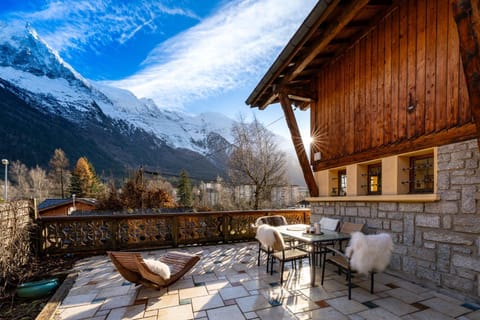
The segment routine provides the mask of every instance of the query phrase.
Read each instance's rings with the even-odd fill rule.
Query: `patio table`
[[[291,225],[285,225],[276,227],[280,232],[283,236],[287,236],[292,238],[311,247],[312,249],[308,251],[311,255],[311,286],[314,287],[315,283],[316,269],[317,265],[316,261],[321,261],[320,256],[322,252],[320,249],[323,244],[338,241],[350,240],[350,234],[333,231],[326,230],[322,229],[320,234],[314,234],[305,232],[311,226],[303,224],[293,224]]]

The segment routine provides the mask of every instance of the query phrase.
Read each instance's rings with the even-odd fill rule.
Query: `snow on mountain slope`
[[[218,113],[210,113],[198,115],[193,115],[172,111],[159,109],[151,99],[138,99],[129,91],[86,80],[61,58],[58,54],[39,38],[35,31],[29,26],[24,27],[6,26],[0,22],[0,78],[5,80],[19,88],[18,93],[27,101],[35,101],[46,113],[53,113],[75,122],[81,122],[85,114],[96,114],[97,119],[101,119],[97,105],[103,113],[111,118],[124,121],[147,132],[151,133],[172,147],[189,149],[203,154],[210,153],[208,140],[212,134],[219,135],[231,142],[230,128],[234,124],[232,120]]]
[[[165,141],[171,146],[177,148],[184,148],[196,151],[201,153],[208,152],[205,148],[205,140],[212,131],[231,142],[231,127],[234,121],[219,113],[206,113],[198,115],[194,115],[168,110],[158,108],[152,100],[148,99],[137,99],[130,91],[112,87],[97,83],[92,85],[105,95],[111,103],[104,103],[100,100],[99,105],[104,113],[115,119],[121,119],[126,121],[155,135]]]

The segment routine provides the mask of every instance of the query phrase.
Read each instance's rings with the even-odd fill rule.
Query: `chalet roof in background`
[[[67,204],[73,204],[73,200],[72,198],[68,198],[66,199],[47,199],[38,205],[38,210],[41,211],[54,208],[57,207]],[[92,205],[96,205],[97,200],[93,198],[76,198],[75,201],[76,203],[80,202],[81,203]]]
[[[342,55],[345,51],[363,37],[369,29],[376,25],[379,20],[385,17],[386,12],[392,9],[393,0],[319,0],[319,1],[266,73],[246,100],[246,104],[264,110],[268,105],[279,102],[278,94],[282,89],[294,103],[302,109],[307,109],[312,101],[316,99],[311,89],[314,84],[313,80],[323,66]]]

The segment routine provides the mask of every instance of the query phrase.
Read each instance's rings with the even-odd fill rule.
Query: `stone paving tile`
[[[350,318],[331,307],[327,307],[327,308],[316,309],[311,311],[302,313],[296,314],[297,318],[301,320],[312,319],[333,320],[347,320]]]
[[[430,309],[425,310],[409,314],[409,318],[407,319],[422,320],[452,320],[456,318],[454,318],[438,312],[434,310]]]
[[[208,295],[208,293],[205,287],[206,286],[199,286],[197,287],[181,289],[179,291],[179,297],[181,300],[184,299],[190,298],[203,296]]]
[[[95,304],[91,304],[74,307],[68,308],[64,308],[57,310],[56,314],[60,316],[58,317],[61,319],[75,320],[78,319],[85,319],[92,318],[100,307],[101,306],[100,302]]]
[[[230,282],[224,279],[220,280],[217,280],[209,282],[206,282],[205,285],[210,294],[211,292],[212,291],[217,291],[221,289],[231,287],[231,286]]]
[[[110,311],[106,319],[107,320],[115,320],[128,319],[128,318],[124,316],[127,308],[125,307],[121,308],[119,308],[110,310]]]
[[[255,279],[253,280],[242,282],[242,284],[246,289],[250,291],[252,290],[256,290],[264,288],[268,288],[270,286],[269,283],[268,283],[262,279]]]
[[[124,313],[123,318],[124,319],[140,319],[144,317],[145,311],[145,305],[143,304],[139,305],[138,305],[127,307]]]
[[[379,299],[374,301],[373,302],[379,306],[384,308],[394,314],[398,316],[402,316],[411,313],[418,311],[419,309],[416,308],[397,299],[392,297],[388,298]]]
[[[361,303],[374,300],[379,298],[379,296],[374,294],[371,294],[370,291],[360,287],[358,287],[352,289],[352,299],[356,301]]]
[[[216,308],[225,306],[224,305],[224,303],[220,295],[216,294],[215,295],[211,295],[193,298],[192,299],[193,310],[194,312],[204,310]]]
[[[428,300],[422,301],[422,304],[428,306],[433,309],[447,315],[451,317],[457,317],[464,314],[472,312],[471,311],[471,310],[461,306],[459,301],[457,305],[451,302],[453,300],[447,301],[446,300],[439,298],[433,298]]]
[[[302,295],[293,295],[286,298],[281,302],[293,313],[298,313],[308,311],[319,308],[319,306],[313,301],[307,298],[306,296]]]
[[[480,310],[476,311],[475,311],[464,316],[468,319],[471,320],[480,320]]]
[[[224,300],[234,299],[237,298],[242,297],[250,295],[249,294],[246,289],[242,286],[235,286],[237,287],[224,288],[219,290],[219,293]]]
[[[298,318],[297,317],[287,310],[279,306],[275,307],[274,307],[258,310],[256,312],[257,315],[260,319],[265,320],[272,320],[276,319],[283,320],[295,320]]]
[[[344,314],[347,315],[360,312],[369,308],[368,307],[354,300],[348,300],[348,297],[344,296],[346,297],[341,297],[327,300],[327,303],[334,308]]]
[[[241,310],[243,312],[249,312],[267,308],[272,307],[269,302],[264,296],[260,295],[255,295],[253,296],[249,296],[236,299],[236,302],[238,306]]]
[[[88,294],[72,295],[70,294],[62,301],[61,306],[64,307],[70,307],[82,305],[89,304],[95,299],[97,294],[93,293],[94,294]]]
[[[279,285],[280,276],[277,271],[272,275],[266,273],[265,264],[257,266],[257,244],[253,242],[219,246],[189,247],[178,249],[201,255],[201,259],[183,278],[166,289],[154,290],[131,284],[120,276],[106,256],[99,256],[79,261],[75,268],[79,273],[77,280],[67,296],[59,306],[51,320],[90,319],[106,320],[119,319],[153,319],[172,320],[193,319],[199,320],[274,319],[345,319],[354,320],[377,319],[435,319],[480,320],[480,310],[464,302],[385,273],[377,274],[375,278],[375,294],[369,294],[369,277],[357,276],[353,279],[352,300],[347,299],[347,286],[344,275],[338,275],[333,267],[327,267],[324,287],[320,286],[321,273],[317,267],[316,287],[310,287],[310,268],[306,261],[301,269],[292,272],[290,264],[286,264],[285,281],[283,286]],[[167,250],[142,252],[142,256],[159,257]]]
[[[357,314],[362,318],[368,320],[400,320],[401,318],[384,309],[380,308],[372,308],[374,309],[369,309],[361,312]]]
[[[160,309],[158,312],[157,319],[166,320],[186,320],[193,319],[193,314],[192,310],[191,305],[179,305],[181,306],[177,306],[168,308]]]
[[[152,311],[150,310],[165,308],[179,305],[179,296],[177,295],[165,295],[163,296],[149,299],[146,307],[146,311]]]
[[[231,305],[233,306],[228,306],[221,308],[207,310],[207,315],[209,320],[226,320],[224,319],[233,320],[245,320],[245,318],[242,312],[237,305]]]
[[[420,301],[425,300],[425,298],[410,291],[400,287],[388,291],[387,293],[392,297],[396,298],[408,304],[411,304]]]
[[[119,307],[123,307],[132,305],[135,300],[135,294],[127,294],[129,295],[117,296],[105,299],[100,309],[102,310],[118,308]]]

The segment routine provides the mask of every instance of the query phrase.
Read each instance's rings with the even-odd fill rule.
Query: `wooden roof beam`
[[[303,71],[307,66],[339,33],[358,13],[362,9],[368,4],[369,0],[356,0],[348,4],[341,12],[329,25],[324,32],[324,36],[321,40],[310,52],[305,58],[302,62],[297,65],[292,73],[287,77],[287,81],[291,80]]]
[[[310,196],[315,197],[319,195],[318,187],[315,181],[311,167],[305,151],[305,149],[298,126],[295,116],[292,109],[292,104],[289,98],[287,93],[282,90],[279,94],[280,103],[284,112],[284,113],[294,146],[307,186],[309,190]]]

